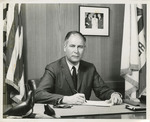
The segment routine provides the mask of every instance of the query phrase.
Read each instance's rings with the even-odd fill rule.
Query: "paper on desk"
[[[86,101],[83,105],[96,106],[101,106],[108,107],[113,105],[114,104],[107,101],[98,101],[86,100]]]

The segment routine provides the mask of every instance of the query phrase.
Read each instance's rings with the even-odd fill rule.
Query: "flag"
[[[125,98],[127,98],[133,100],[138,100],[135,98],[138,98],[142,92],[146,90],[146,47],[144,31],[143,15],[143,11],[142,6],[141,4],[127,4],[125,5],[124,22],[123,39],[122,44],[121,65],[121,76],[123,76],[125,80]]]
[[[139,82],[140,80],[139,84],[139,88],[138,92],[139,98],[142,94],[146,95],[146,43],[144,30],[144,26],[143,15],[144,17],[143,13],[143,9],[141,4],[138,4],[137,7],[138,25],[138,29],[139,39],[139,45],[138,43],[139,51],[140,61],[141,65],[139,73]]]
[[[7,26],[6,21],[7,23],[6,18],[8,8],[8,4],[3,4],[3,71],[4,77],[3,77],[4,79],[6,75],[5,72],[6,56],[5,53],[6,51],[6,34]]]
[[[4,53],[4,57],[3,55],[5,62],[5,72],[6,76],[5,79],[5,83],[12,87],[11,91],[10,92],[10,98],[16,103],[20,103],[22,100],[24,96],[25,92],[24,73],[23,54],[23,30],[22,21],[21,4],[15,4],[11,3],[11,4],[4,5],[4,9],[5,17],[3,17],[4,21],[4,37],[7,37],[3,39],[4,47],[3,45]]]

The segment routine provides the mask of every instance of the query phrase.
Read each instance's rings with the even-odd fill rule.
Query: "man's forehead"
[[[72,34],[69,38],[68,40],[80,40],[84,41],[83,37],[81,35],[77,34]]]

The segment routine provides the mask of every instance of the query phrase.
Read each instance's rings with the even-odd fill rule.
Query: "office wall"
[[[79,6],[80,4],[26,4],[25,7],[24,32],[25,52],[26,78],[29,79],[39,78],[43,75],[44,71],[46,65],[58,59],[64,55],[63,48],[63,41],[65,36],[68,31],[73,30],[79,30]],[[101,76],[106,82],[111,84],[111,87],[115,87],[118,85],[112,83],[116,81],[120,82],[124,80],[120,76],[120,65],[121,53],[122,37],[123,27],[124,9],[124,5],[114,4],[100,4],[98,5],[88,4],[88,6],[102,6],[110,8],[110,34],[108,37],[94,36],[85,36],[87,39],[87,45],[85,55],[83,59],[94,63],[97,68],[97,70]]]
[[[64,55],[63,50],[63,41],[66,33],[71,30],[79,30],[79,4],[25,4],[25,17],[24,38],[26,47],[26,57],[27,75],[28,79],[33,78],[37,78],[41,77],[44,71],[45,66],[49,63],[56,60]],[[86,36],[87,40],[87,46],[85,54],[84,59],[94,63],[96,65],[98,72],[102,75],[103,79],[107,80],[118,79],[119,77],[121,49],[122,39],[123,20],[124,14],[124,5],[108,4],[104,5],[100,4],[101,5],[92,5],[95,6],[104,6],[110,8],[110,34],[108,37],[92,36]]]

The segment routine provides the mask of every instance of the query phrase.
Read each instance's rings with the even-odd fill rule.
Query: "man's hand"
[[[120,104],[122,104],[122,98],[120,97],[122,97],[119,93],[115,92],[111,94],[111,98],[108,100],[106,101],[115,105]]]
[[[76,93],[78,94],[75,94],[71,96],[64,96],[62,102],[68,104],[78,104],[79,105],[84,103],[85,101],[85,95],[81,93]]]

